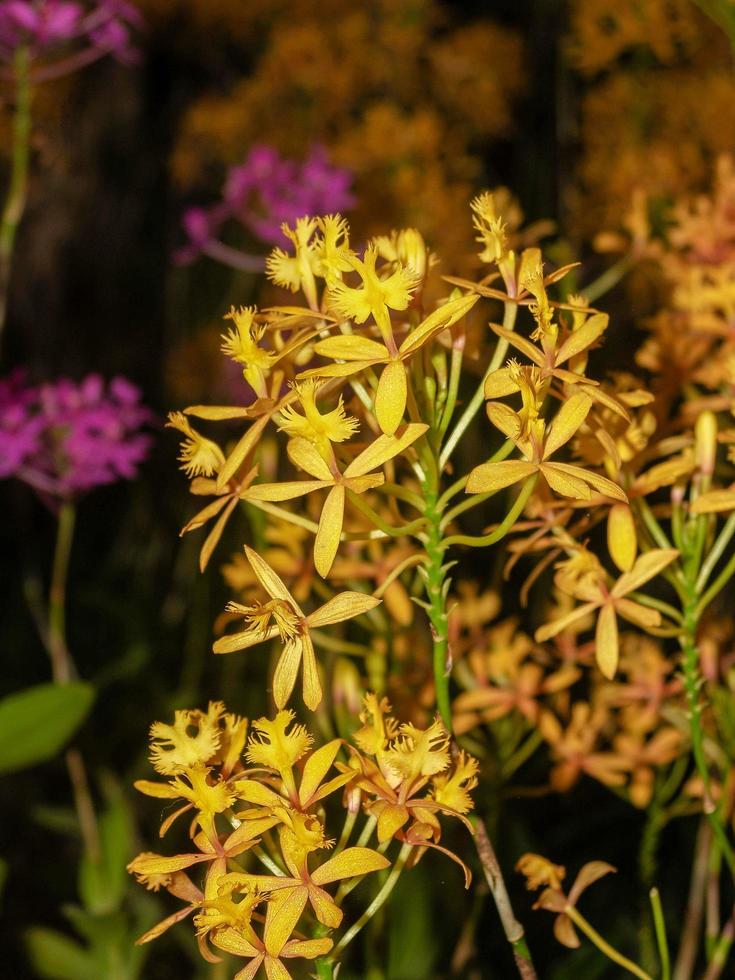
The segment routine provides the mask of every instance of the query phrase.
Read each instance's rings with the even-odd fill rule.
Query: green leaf
[[[58,754],[85,720],[94,699],[94,690],[91,685],[79,681],[62,686],[50,683],[36,686],[11,695],[0,701],[0,774],[19,770],[48,760]]]
[[[79,885],[80,895],[86,909],[96,915],[111,912],[120,907],[130,879],[125,869],[132,851],[132,828],[129,814],[122,795],[118,793],[97,821],[100,843],[100,856],[98,861],[93,861],[87,854],[83,857],[80,867]]]
[[[45,980],[99,980],[98,972],[94,957],[84,949],[81,945],[60,933],[46,928],[36,927],[28,930],[25,935],[26,946],[33,969],[34,975]]]

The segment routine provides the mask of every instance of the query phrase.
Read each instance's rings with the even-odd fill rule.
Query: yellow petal
[[[677,549],[653,549],[638,558],[630,571],[621,575],[610,592],[614,596],[619,597],[637,589],[643,584],[653,578],[676,558],[679,553]]]
[[[404,805],[387,804],[380,813],[377,824],[377,836],[380,843],[390,840],[395,834],[409,819],[409,811]]]
[[[319,489],[329,486],[333,483],[333,479],[328,480],[300,481],[286,481],[279,483],[271,483],[257,484],[250,487],[240,495],[240,499],[247,500],[270,501],[283,501],[298,498]]]
[[[346,620],[365,613],[379,604],[381,600],[361,592],[346,591],[338,594],[306,618],[309,625],[316,628]]]
[[[257,579],[268,594],[273,598],[281,599],[293,605],[296,610],[300,611],[293,598],[283,582],[273,569],[249,546],[245,545],[244,549],[246,556]]]
[[[385,869],[390,866],[390,861],[378,852],[369,848],[356,846],[347,848],[318,867],[310,877],[316,884],[321,885]]]
[[[540,469],[550,488],[561,495],[572,499],[585,500],[590,499],[591,493],[586,483],[577,475],[566,473],[557,469],[553,463],[541,464]]]
[[[393,435],[402,420],[405,409],[407,396],[407,379],[405,367],[400,361],[392,361],[386,365],[381,375],[375,399],[375,415],[382,431],[387,435]]]
[[[601,608],[598,618],[595,637],[596,655],[596,660],[602,674],[608,679],[613,679],[617,668],[619,656],[618,633],[617,620],[614,606],[609,601]]]
[[[388,359],[388,354],[385,346],[371,339],[354,334],[330,337],[315,344],[314,349],[317,354],[337,360],[352,361],[379,361]]]
[[[210,854],[196,854],[192,853],[172,856],[165,856],[152,853],[141,853],[128,866],[128,871],[142,875],[151,875],[170,874],[187,868],[198,862],[212,859]]]
[[[307,959],[314,959],[327,953],[333,948],[333,941],[326,937],[321,939],[301,940],[290,940],[284,948],[282,955],[292,957],[299,957]]]
[[[176,789],[167,783],[161,783],[145,780],[136,780],[133,785],[136,789],[148,796],[159,798],[178,799],[181,795]]]
[[[343,482],[346,489],[349,489],[358,494],[364,493],[369,490],[381,486],[385,481],[385,474],[381,473],[369,473],[361,476],[349,478],[345,478]]]
[[[263,937],[266,950],[272,956],[277,957],[293,932],[306,904],[307,898],[307,888],[299,886],[292,889],[281,889],[268,902],[265,928]]]
[[[244,936],[241,931],[233,928],[227,928],[222,930],[217,930],[214,939],[215,945],[225,951],[233,954],[246,957],[254,957],[258,955],[258,951]]]
[[[301,372],[297,376],[298,380],[317,377],[322,378],[350,377],[375,364],[374,360],[368,361],[358,361],[328,364]]]
[[[514,442],[518,440],[521,429],[521,423],[518,415],[507,405],[500,403],[491,402],[486,407],[487,416],[491,423],[503,433],[508,438],[512,439]]]
[[[519,387],[516,381],[512,378],[510,368],[505,367],[492,372],[486,379],[484,386],[484,397],[487,399],[494,399],[501,398],[519,391]]]
[[[273,695],[276,706],[281,710],[286,705],[294,688],[302,658],[303,648],[302,638],[295,638],[286,642],[273,675]]]
[[[523,353],[535,364],[540,367],[545,367],[545,359],[541,351],[537,348],[529,341],[504,327],[491,323],[490,326],[493,331]]]
[[[609,318],[607,314],[597,313],[590,317],[581,327],[570,335],[557,352],[555,360],[556,366],[561,364],[590,347],[603,333],[607,329]]]
[[[305,765],[299,789],[299,798],[302,806],[307,804],[327,774],[335,759],[341,745],[341,739],[334,739],[311,754]]]
[[[212,528],[204,542],[200,551],[199,562],[200,572],[204,572],[214,551],[221,537],[228,520],[237,503],[237,499],[235,496],[229,503]]]
[[[229,420],[249,417],[251,413],[251,407],[194,405],[184,409],[184,414],[193,416],[201,419],[214,421]]]
[[[272,626],[263,632],[256,632],[249,630],[227,635],[219,638],[213,645],[213,652],[217,654],[225,654],[234,652],[249,648],[260,643],[268,641],[278,634],[278,627]]]
[[[441,306],[422,321],[407,337],[400,346],[400,353],[404,356],[411,354],[430,340],[435,335],[450,327],[469,312],[478,300],[480,296],[471,294],[449,301]]]
[[[694,502],[691,507],[691,513],[695,515],[730,511],[735,509],[735,490],[726,490],[722,489],[707,492],[700,495]]]
[[[473,469],[469,475],[466,488],[466,493],[478,493],[493,492],[512,485],[531,475],[538,470],[538,464],[519,460],[509,460],[507,461],[485,463]]]
[[[255,447],[269,421],[270,416],[266,415],[254,422],[240,439],[222,466],[217,476],[217,481],[216,485],[218,493],[222,493],[229,481],[235,474],[249,454]]]
[[[614,601],[616,610],[619,615],[644,629],[649,629],[660,625],[661,621],[661,615],[658,611],[626,598],[618,598]]]
[[[333,563],[338,547],[342,528],[344,513],[345,490],[343,486],[339,485],[333,487],[326,499],[322,512],[314,544],[314,561],[317,572],[323,579],[327,576]]]
[[[536,630],[534,638],[538,642],[545,642],[586,616],[591,612],[598,607],[597,603],[590,602],[582,605],[567,614],[544,625]]]
[[[209,504],[201,510],[185,524],[180,533],[182,535],[198,528],[202,526],[219,513],[231,498],[229,494],[220,497]]]
[[[295,437],[289,440],[287,447],[287,453],[292,463],[297,467],[303,470],[316,479],[323,481],[333,481],[333,476],[326,463],[313,444],[308,440],[302,437]]]
[[[421,423],[410,423],[393,435],[381,435],[376,439],[351,462],[344,472],[345,477],[354,477],[363,475],[380,467],[389,460],[400,454],[428,430],[428,425]]]
[[[545,441],[543,459],[547,459],[569,440],[578,430],[586,418],[592,404],[591,398],[584,394],[574,394],[562,406],[549,427]]]
[[[328,893],[324,890],[310,883],[309,890],[309,899],[318,921],[329,928],[337,928],[341,923],[343,916],[342,912]]]
[[[607,522],[607,539],[608,549],[613,560],[620,571],[625,572],[630,571],[635,561],[637,553],[637,536],[632,512],[629,506],[621,503],[611,506]]]
[[[136,940],[135,945],[142,945],[156,939],[171,927],[181,921],[194,911],[194,907],[190,906],[179,910],[158,923]]]
[[[560,463],[556,461],[545,465],[551,466],[556,470],[585,481],[601,494],[626,503],[628,499],[623,490],[614,482],[591,471],[572,464]]]
[[[322,690],[313,643],[307,631],[303,639],[303,668],[302,695],[305,705],[312,711],[316,710],[322,699]]]

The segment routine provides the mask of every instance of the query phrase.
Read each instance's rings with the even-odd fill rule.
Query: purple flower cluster
[[[134,477],[150,446],[150,436],[140,430],[153,421],[153,415],[141,403],[139,389],[122,377],[113,378],[107,386],[99,375],[91,374],[78,383],[65,378],[35,387],[26,385],[21,373],[0,381],[0,478],[16,477],[31,486],[49,503],[73,499],[98,486]]]
[[[0,0],[0,60],[12,60],[13,52],[22,45],[28,46],[33,56],[45,55],[57,48],[75,41],[83,46],[76,54],[75,62],[85,63],[109,53],[124,61],[132,61],[136,53],[132,45],[131,32],[142,27],[142,18],[136,7],[127,0],[94,0],[84,3],[73,0]]]
[[[273,147],[258,144],[252,148],[243,164],[230,169],[225,183],[222,200],[211,208],[190,208],[184,213],[183,226],[190,243],[176,253],[175,260],[182,264],[192,261],[205,251],[216,255],[220,231],[226,222],[233,219],[240,222],[253,236],[270,245],[283,245],[286,241],[281,230],[282,223],[294,224],[298,217],[348,210],[355,202],[351,192],[352,176],[349,171],[331,165],[323,148],[315,146],[303,162],[281,157]]]

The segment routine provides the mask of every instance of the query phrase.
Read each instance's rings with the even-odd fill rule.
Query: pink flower
[[[281,157],[272,146],[257,145],[252,147],[243,164],[231,168],[227,176],[221,201],[210,209],[192,208],[185,212],[183,223],[189,242],[174,255],[175,261],[182,264],[192,261],[204,251],[215,255],[223,250],[217,239],[227,221],[236,220],[253,236],[269,245],[283,245],[286,241],[280,228],[283,223],[294,224],[297,218],[307,215],[318,215],[347,210],[355,203],[351,192],[352,176],[349,171],[331,165],[323,148],[315,146],[303,162]]]
[[[124,378],[114,378],[107,386],[99,375],[91,374],[79,383],[64,378],[33,388],[24,386],[17,375],[0,384],[0,478],[14,476],[32,486],[51,505],[61,500],[74,499],[98,486],[134,477],[150,446],[151,438],[141,429],[153,421],[151,412],[140,403],[140,390]]]
[[[73,0],[0,0],[0,58],[7,61],[12,59],[14,51],[23,44],[28,47],[32,57],[46,56],[63,47],[66,57],[50,66],[44,66],[40,77],[54,77],[77,69],[108,54],[128,62],[134,60],[137,54],[132,42],[132,31],[142,28],[143,20],[137,8],[126,0],[88,0],[84,3]],[[70,53],[66,50],[72,42],[76,42]]]

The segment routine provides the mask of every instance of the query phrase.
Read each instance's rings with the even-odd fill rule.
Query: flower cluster
[[[438,261],[417,229],[402,228],[354,247],[350,224],[339,214],[299,217],[267,259],[266,272],[280,292],[272,306],[231,308],[221,340],[222,353],[241,371],[244,405],[193,405],[169,417],[169,425],[183,436],[179,459],[200,507],[183,532],[210,526],[199,555],[204,570],[237,509],[249,519],[248,538],[223,571],[235,595],[215,624],[214,653],[229,656],[272,643],[267,687],[286,729],[298,680],[301,698],[333,739],[320,749],[340,771],[349,829],[359,809],[383,854],[394,839],[402,849],[366,916],[388,898],[388,885],[418,851],[434,848],[467,865],[442,838],[441,814],[466,818],[481,771],[489,791],[533,772],[533,793],[571,792],[583,777],[593,778],[663,826],[693,812],[710,822],[724,864],[735,874],[729,770],[735,759],[728,713],[732,695],[731,634],[717,616],[715,602],[734,575],[735,504],[732,303],[735,181],[730,163],[722,161],[713,198],[681,201],[667,216],[667,238],[656,239],[639,210],[627,225],[635,246],[625,260],[655,267],[663,302],[627,372],[593,376],[610,318],[567,285],[576,265],[549,267],[507,190],[479,194],[465,222],[475,235],[482,277],[437,276]],[[293,933],[309,899],[308,874],[318,876],[281,846],[265,855],[299,891],[272,943],[282,890],[270,880],[257,886],[277,895],[265,911],[246,914],[266,928],[227,940],[229,950],[250,958],[253,972],[311,933]],[[631,963],[602,940],[575,908],[583,887],[611,869],[603,861],[587,864],[567,896],[561,889],[562,870],[532,855],[524,864],[545,887],[539,904],[558,913],[557,937],[572,947],[580,929],[618,964]],[[520,576],[519,589],[497,590],[467,575],[461,563],[465,548],[482,549],[499,580]],[[486,879],[494,889],[498,866],[480,819],[474,837]],[[237,824],[179,861],[202,862],[228,844]],[[277,767],[276,798],[303,801],[296,778]],[[168,883],[196,909],[214,893]],[[254,788],[239,800],[260,808],[276,802]],[[326,957],[335,963],[354,934],[350,928]],[[183,870],[185,865],[142,863],[133,870]],[[246,760],[274,768],[252,743]],[[263,673],[255,652],[245,663],[249,676]],[[238,796],[232,787],[220,799],[223,814]],[[386,693],[399,705],[402,723],[388,709]],[[492,892],[502,915],[508,896]]]
[[[326,934],[342,926],[344,898],[368,875],[389,869],[388,847],[394,839],[402,845],[388,884],[405,865],[415,864],[429,847],[455,856],[437,843],[441,832],[438,813],[464,818],[472,805],[469,793],[476,783],[476,762],[463,755],[452,765],[446,732],[438,721],[425,731],[399,724],[390,716],[388,703],[368,695],[363,715],[364,727],[355,733],[356,747],[334,738],[315,750],[311,734],[287,711],[251,722],[225,711],[223,703],[210,703],[207,711],[177,710],[173,724],[155,723],[151,729],[151,763],[165,781],[138,780],[136,787],[149,797],[170,801],[175,807],[161,825],[162,838],[181,815],[190,814],[191,850],[171,857],[145,852],[134,859],[128,869],[151,891],[165,890],[185,904],[138,939],[144,944],[192,914],[200,951],[209,962],[219,961],[211,946],[248,961],[237,977],[254,977],[262,964],[268,976],[291,977],[283,960],[334,956],[334,941]],[[346,817],[339,839],[328,838],[324,805],[340,791]],[[357,845],[349,846],[349,840],[361,809],[367,818]],[[337,950],[361,927],[353,925],[339,942]],[[375,834],[378,850],[366,846]],[[190,875],[198,870],[199,885]]]
[[[227,222],[236,221],[254,238],[269,245],[286,243],[281,227],[283,223],[293,224],[301,216],[349,209],[354,202],[350,189],[352,179],[350,171],[330,165],[323,147],[313,147],[303,161],[283,158],[272,146],[258,145],[252,147],[243,163],[229,168],[221,201],[209,208],[192,207],[184,214],[183,225],[190,243],[177,252],[175,258],[180,263],[191,262],[202,253],[233,263],[237,260],[218,239]]]
[[[18,373],[0,382],[0,478],[14,477],[28,484],[50,505],[74,499],[98,486],[133,478],[149,450],[151,439],[142,429],[154,420],[150,411],[141,404],[139,389],[122,377],[114,378],[107,385],[99,375],[89,375],[79,383],[64,378],[38,386],[28,386]]]

